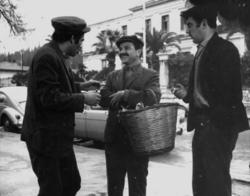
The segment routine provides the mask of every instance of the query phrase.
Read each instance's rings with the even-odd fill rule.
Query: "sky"
[[[5,22],[0,18],[0,53],[4,53],[18,51],[22,49],[33,48],[36,46],[44,44],[46,39],[53,31],[51,24],[51,18],[58,16],[68,15],[77,16],[82,18],[86,20],[87,24],[91,24],[116,17],[125,15],[130,13],[129,8],[142,4],[144,0],[13,0],[11,1],[17,5],[17,12],[22,16],[27,28],[29,29],[33,29],[35,30],[25,35],[27,36],[19,36],[15,37],[10,34],[9,28]]]

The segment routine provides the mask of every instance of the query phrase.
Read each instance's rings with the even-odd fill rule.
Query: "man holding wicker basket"
[[[124,109],[128,110],[132,109],[133,110],[141,103],[145,106],[150,106],[159,102],[161,96],[159,84],[159,75],[155,71],[142,67],[141,62],[141,58],[143,43],[141,39],[134,35],[132,36],[122,36],[116,43],[120,51],[119,55],[122,63],[124,65],[122,69],[111,72],[108,76],[105,85],[101,91],[102,98],[99,105],[109,109],[109,115],[107,121],[105,132],[105,140],[106,144],[105,149],[108,186],[108,196],[122,196],[125,182],[125,176],[128,175],[129,192],[129,196],[146,196],[146,189],[149,157],[147,155],[141,156],[134,154],[128,137],[128,134],[123,127],[119,119],[119,112]]]

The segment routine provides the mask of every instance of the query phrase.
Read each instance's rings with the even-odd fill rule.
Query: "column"
[[[160,85],[162,96],[163,97],[167,96],[168,93],[168,89],[167,89],[169,81],[169,71],[167,62],[168,58],[168,54],[166,53],[158,53],[157,55],[159,56],[160,66],[159,74],[160,80]]]

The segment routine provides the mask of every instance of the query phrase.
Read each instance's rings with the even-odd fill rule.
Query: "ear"
[[[142,49],[137,49],[137,53],[140,58],[142,55]]]

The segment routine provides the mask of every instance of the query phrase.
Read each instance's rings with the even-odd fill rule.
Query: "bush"
[[[250,88],[250,51],[246,51],[242,57],[241,61],[242,65],[241,68],[242,78],[242,82],[243,88]]]
[[[189,79],[189,76],[193,63],[194,56],[191,53],[187,52],[186,53],[178,52],[178,53],[170,55],[168,61],[167,61],[169,68],[169,85],[168,87],[170,88],[178,83],[182,84],[183,85],[187,88]]]
[[[25,86],[27,85],[28,77],[28,72],[24,73],[18,73],[14,75],[13,76],[11,82],[12,83],[17,85],[15,86]]]

